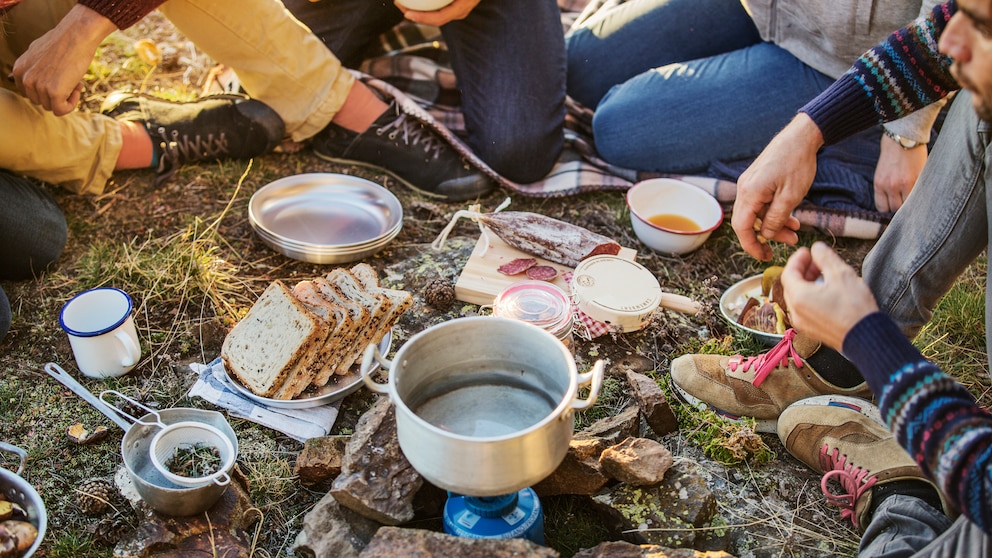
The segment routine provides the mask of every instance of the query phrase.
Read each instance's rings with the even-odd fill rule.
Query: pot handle
[[[580,400],[576,399],[572,404],[572,408],[576,410],[583,410],[588,408],[595,404],[602,386],[604,376],[605,364],[603,360],[597,360],[594,365],[591,371],[583,374],[578,374],[577,379],[578,386],[585,385],[591,383],[591,391],[585,400]]]
[[[387,371],[393,363],[384,358],[375,343],[370,343],[365,350],[360,367],[361,376],[367,387],[371,390],[378,393],[388,393],[388,385],[376,383],[371,377],[370,373],[373,365],[373,359],[377,361]]]
[[[15,474],[20,475],[24,468],[27,456],[27,452],[23,449],[17,446],[3,442],[0,442],[0,451],[4,451],[17,454],[19,456],[20,462]]]

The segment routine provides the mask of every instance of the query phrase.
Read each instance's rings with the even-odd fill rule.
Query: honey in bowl
[[[650,223],[661,228],[688,233],[692,233],[701,231],[702,227],[692,219],[678,214],[665,213],[651,216],[646,220]]]

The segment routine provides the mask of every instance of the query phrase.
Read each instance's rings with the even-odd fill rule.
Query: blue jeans
[[[992,540],[982,530],[962,516],[953,522],[942,513],[916,498],[897,494],[885,499],[875,511],[862,537],[859,549],[859,558],[945,558],[988,557],[992,551]]]
[[[565,39],[568,51],[568,95],[594,109],[593,128],[596,149],[606,161],[627,168],[665,173],[697,173],[705,171],[714,161],[730,161],[753,158],[793,118],[800,107],[827,88],[835,80],[803,63],[784,49],[763,41],[739,0],[633,0],[613,9],[602,10],[572,29]],[[870,161],[869,173],[873,173],[881,131],[875,128],[872,141],[851,150]]]
[[[989,184],[992,165],[992,147],[990,143],[990,123],[980,120],[972,107],[971,94],[960,90],[952,104],[931,154],[912,192],[865,259],[862,271],[864,279],[880,305],[896,322],[909,338],[914,338],[931,317],[934,306],[966,269],[986,248],[992,235],[988,213],[992,205],[992,189]],[[986,281],[985,324],[992,324],[992,298]],[[986,350],[992,355],[992,329],[986,326]]]
[[[510,180],[522,183],[534,182],[546,176],[556,161],[563,145],[563,127],[565,112],[565,52],[559,8],[554,0],[482,0],[467,18],[445,24],[441,29],[458,83],[467,130],[467,144],[493,169]],[[354,0],[283,0],[286,7],[310,28],[347,67],[357,68],[376,38],[404,19],[392,1]]]
[[[38,183],[0,169],[0,280],[15,280],[31,278],[39,274],[62,254],[67,238],[67,226],[64,215],[54,199]],[[5,293],[0,286],[0,340],[6,335],[11,321],[11,310]]]

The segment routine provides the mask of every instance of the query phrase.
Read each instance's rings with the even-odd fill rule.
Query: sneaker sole
[[[683,403],[704,411],[711,411],[722,418],[736,422],[743,422],[744,417],[732,414],[717,408],[693,396],[681,388],[671,377],[669,382],[675,394]],[[760,419],[748,417],[755,421],[755,431],[764,433],[777,434],[777,419]]]
[[[401,184],[405,187],[417,193],[433,199],[454,202],[475,199],[480,196],[488,194],[491,188],[484,192],[475,193],[470,196],[455,198],[432,192],[421,189],[397,175],[387,168],[363,161],[353,160],[325,155],[314,148],[313,152],[316,156],[324,160],[335,163],[356,166],[376,171],[387,175]]]
[[[809,406],[828,406],[845,408],[855,411],[887,428],[881,416],[880,411],[876,405],[864,399],[842,395],[819,395],[800,400],[790,405],[790,407]]]

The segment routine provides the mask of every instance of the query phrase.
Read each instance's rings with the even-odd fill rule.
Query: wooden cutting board
[[[455,286],[455,295],[457,300],[479,305],[491,305],[498,294],[505,288],[517,282],[529,280],[525,273],[509,276],[496,271],[498,267],[517,258],[530,258],[534,256],[511,247],[494,234],[490,234],[489,247],[485,249],[485,240],[481,235]],[[536,257],[538,265],[548,265],[557,268],[560,275],[550,282],[570,293],[570,288],[562,277],[563,273],[572,271],[572,268]],[[633,261],[637,252],[629,248],[622,248],[617,256]]]

